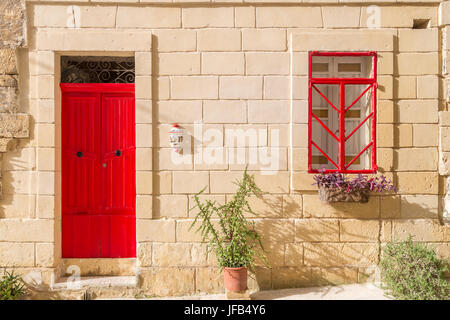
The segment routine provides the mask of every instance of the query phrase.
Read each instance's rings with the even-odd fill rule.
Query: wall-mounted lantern
[[[178,124],[173,124],[173,125],[169,132],[170,142],[170,144],[173,150],[178,153],[182,153],[183,148],[182,147],[184,131],[181,127],[178,126]]]

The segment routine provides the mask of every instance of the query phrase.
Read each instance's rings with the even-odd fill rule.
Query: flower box
[[[368,202],[370,192],[376,192],[380,193],[385,192],[396,192],[395,186],[383,175],[377,177],[359,174],[356,177],[350,178],[338,172],[327,173],[323,170],[319,170],[319,174],[314,176],[315,183],[314,184],[318,186],[319,199],[320,198],[322,202],[330,203],[335,202],[359,202],[364,203]]]
[[[368,202],[369,196],[369,190],[355,189],[348,192],[344,189],[340,188],[332,188],[321,186],[319,184],[318,191],[319,197],[322,202],[330,203],[335,202],[359,202],[364,203]]]

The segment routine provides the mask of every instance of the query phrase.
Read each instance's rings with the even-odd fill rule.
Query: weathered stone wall
[[[156,6],[149,3],[131,6],[125,3],[77,3],[80,14],[78,30],[68,26],[68,1],[57,3],[30,2],[28,9],[30,25],[30,83],[37,84],[31,95],[32,116],[35,123],[30,139],[5,161],[3,174],[8,182],[7,202],[2,203],[0,233],[0,266],[15,267],[23,272],[38,269],[49,273],[70,262],[60,260],[60,194],[58,177],[59,105],[55,61],[57,53],[83,50],[101,52],[144,51],[142,35],[152,36],[152,52],[138,53],[135,57],[140,66],[136,84],[137,112],[137,234],[138,250],[137,265],[140,271],[142,287],[149,293],[160,295],[222,291],[222,280],[212,255],[189,228],[195,213],[188,210],[193,204],[193,195],[206,186],[204,197],[223,202],[235,191],[234,179],[241,177],[244,165],[225,163],[199,163],[198,153],[187,150],[180,156],[173,154],[169,144],[168,133],[172,123],[177,122],[184,127],[189,137],[194,136],[194,123],[198,121],[219,133],[220,139],[205,141],[203,147],[211,151],[225,149],[225,159],[237,151],[227,138],[227,129],[257,129],[264,138],[245,146],[246,151],[265,151],[271,147],[273,128],[280,132],[278,171],[273,174],[262,164],[250,165],[257,183],[267,194],[261,199],[252,199],[252,206],[259,215],[251,221],[261,233],[269,253],[270,269],[260,265],[251,286],[266,289],[364,281],[376,270],[382,245],[393,239],[404,239],[411,233],[415,240],[433,244],[441,255],[449,257],[449,228],[439,221],[439,200],[443,187],[439,174],[439,107],[442,101],[440,58],[442,33],[438,21],[439,3],[384,3],[379,6],[381,17],[379,28],[375,31],[369,26],[370,8],[363,0],[347,6],[331,4],[247,4],[175,4]],[[309,50],[375,50],[379,53],[378,130],[378,164],[381,172],[392,178],[400,191],[395,195],[381,196],[373,195],[367,204],[344,203],[329,205],[321,203],[307,171],[307,74]],[[415,20],[430,20],[429,29],[412,29]],[[127,273],[122,268],[104,267],[104,273]],[[100,262],[90,269],[103,269]],[[172,159],[187,160],[176,164]]]
[[[0,4],[0,48],[14,48],[21,47],[25,45],[25,0],[3,0]]]
[[[21,47],[25,44],[25,5],[24,1],[16,0],[5,0],[0,3],[0,157],[3,157],[2,153],[6,151],[13,138],[25,138],[29,136],[28,116],[25,114],[18,114],[18,72],[16,56],[16,48]],[[0,197],[2,197],[2,185],[0,179]]]
[[[440,26],[442,34],[442,71],[443,79],[442,110],[439,114],[439,151],[440,155],[439,172],[446,181],[442,183],[443,185],[442,192],[443,198],[441,202],[442,219],[444,223],[450,223],[450,1],[447,1],[440,4]]]

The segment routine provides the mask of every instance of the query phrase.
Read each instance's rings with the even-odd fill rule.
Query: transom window
[[[316,173],[320,169],[325,169],[326,172],[359,173],[372,173],[377,171],[376,158],[376,71],[377,57],[375,52],[310,52],[309,61],[309,172]]]
[[[130,84],[135,82],[135,62],[134,57],[121,57],[99,56],[61,56],[61,83],[128,83]]]

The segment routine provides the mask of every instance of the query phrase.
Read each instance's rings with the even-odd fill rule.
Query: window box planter
[[[330,188],[323,186],[319,186],[318,189],[319,197],[321,201],[326,203],[339,202],[359,202],[364,203],[368,202],[369,196],[369,191],[367,190],[356,189],[349,192],[340,188]]]
[[[330,203],[337,202],[359,202],[364,203],[368,202],[370,192],[376,192],[380,193],[385,192],[396,192],[396,188],[392,184],[386,177],[382,175],[378,177],[371,177],[367,175],[359,174],[355,177],[351,178],[340,173],[326,173],[325,170],[319,170],[320,173],[314,176],[315,183],[318,187],[318,194],[322,202]]]

